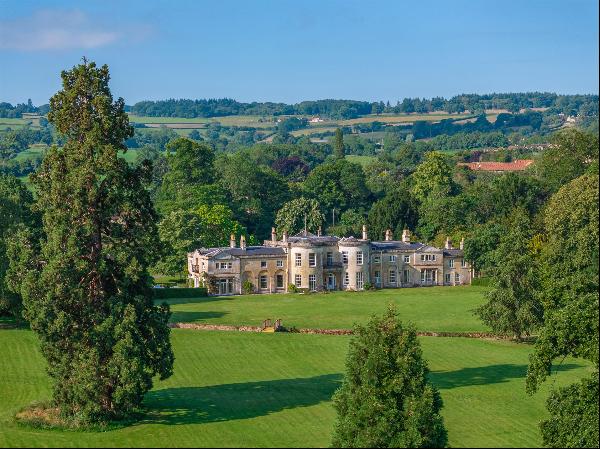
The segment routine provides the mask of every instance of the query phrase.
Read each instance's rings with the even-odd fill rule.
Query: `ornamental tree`
[[[403,327],[395,310],[391,307],[383,317],[374,317],[364,326],[356,326],[347,357],[345,377],[341,387],[334,395],[334,406],[338,414],[332,442],[332,447],[446,447],[447,436],[441,415],[442,401],[438,391],[429,383],[427,362],[422,358],[422,352],[414,327]]]
[[[26,317],[38,336],[53,384],[53,405],[59,409],[63,417],[83,422],[94,422],[123,417],[139,407],[145,393],[152,388],[154,375],[164,379],[172,374],[174,358],[167,325],[170,314],[168,305],[154,306],[148,267],[153,261],[158,239],[155,213],[146,186],[152,170],[147,164],[132,169],[117,153],[127,151],[123,141],[133,135],[121,97],[114,102],[109,87],[109,69],[84,59],[83,63],[61,73],[63,88],[51,98],[48,119],[65,139],[65,147],[50,149],[40,169],[31,179],[38,193],[35,207],[42,215],[44,236],[39,253],[35,255],[36,266],[27,273],[21,287]]]

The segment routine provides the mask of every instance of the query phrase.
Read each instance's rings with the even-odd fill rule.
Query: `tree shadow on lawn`
[[[438,371],[430,373],[430,378],[433,384],[441,390],[454,388],[507,382],[512,379],[524,379],[526,376],[528,365],[506,364],[499,364],[486,366],[469,368],[463,368],[459,370],[451,371]],[[564,364],[553,367],[552,372],[554,374],[560,371],[566,371],[574,369],[581,368],[581,365],[573,364]]]
[[[229,421],[263,416],[288,409],[311,406],[330,400],[334,392],[341,384],[342,374],[331,374],[313,377],[218,385],[202,387],[190,387],[172,388],[148,392],[144,404],[148,409],[147,415],[137,424],[157,424],[178,425]]]
[[[205,311],[207,312],[183,311],[179,311],[175,310],[177,311],[172,311],[170,322],[174,323],[187,322],[201,322],[205,320],[216,318],[221,318],[227,314],[227,312]]]

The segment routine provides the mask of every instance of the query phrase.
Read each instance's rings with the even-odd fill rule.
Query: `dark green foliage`
[[[568,356],[583,358],[593,363],[595,368],[591,379],[553,394],[547,404],[552,418],[542,425],[543,436],[549,445],[565,445],[598,447],[598,405],[599,327],[598,261],[599,253],[598,207],[599,196],[598,175],[584,175],[568,183],[552,196],[544,212],[545,241],[541,253],[541,283],[540,294],[544,308],[545,321],[531,357],[527,377],[527,391],[534,393],[550,374],[555,361]],[[589,404],[595,388],[594,408]],[[575,421],[579,422],[577,426],[571,425]]]
[[[459,95],[448,99],[437,97],[429,99],[413,98],[405,98],[394,106],[380,102],[372,102],[330,99],[311,101],[304,101],[296,104],[272,103],[242,103],[229,98],[192,100],[187,99],[154,101],[141,101],[131,107],[131,112],[138,115],[172,117],[207,117],[237,115],[287,115],[291,114],[310,115],[318,115],[341,119],[353,118],[371,113],[426,113],[443,110],[452,113],[463,112],[467,109],[473,113],[479,113],[486,109],[507,109],[512,112],[518,112],[522,109],[545,107],[550,107],[554,114],[561,112],[570,115],[598,115],[598,95],[560,95],[544,92],[526,92],[524,93],[504,93]],[[0,103],[0,117],[18,117],[23,112],[42,110],[26,105],[18,105],[14,107],[7,103]]]
[[[496,266],[497,262],[496,258],[497,254],[495,251],[503,234],[507,232],[506,226],[499,222],[491,220],[489,222],[476,226],[472,229],[469,237],[465,241],[464,254],[466,259],[470,261],[475,270],[486,272]]]
[[[324,217],[320,209],[320,204],[315,200],[302,197],[286,202],[281,209],[277,212],[275,223],[279,233],[287,232],[290,236],[296,234],[306,227],[307,231],[314,233],[320,228],[324,221]]]
[[[496,334],[512,336],[520,340],[523,335],[530,335],[543,321],[543,308],[535,293],[538,288],[537,261],[531,247],[531,242],[533,235],[531,224],[527,215],[524,211],[516,209],[507,222],[507,232],[501,236],[498,247],[495,251],[494,258],[498,263],[489,272],[492,278],[491,291],[486,294],[487,303],[476,309],[476,313]]]
[[[67,140],[63,148],[51,148],[39,172],[31,179],[39,193],[35,206],[42,214],[45,237],[41,241],[41,253],[34,255],[35,267],[27,273],[21,288],[26,316],[37,335],[53,381],[53,402],[60,410],[63,416],[85,422],[92,422],[121,417],[137,409],[146,393],[152,386],[152,377],[168,378],[173,370],[173,358],[167,325],[170,313],[167,305],[154,306],[148,267],[154,259],[158,238],[155,212],[145,185],[151,173],[146,163],[138,168],[129,167],[117,152],[126,150],[123,140],[132,135],[122,98],[114,102],[108,86],[109,74],[107,65],[100,68],[84,60],[82,64],[62,73],[63,89],[52,97],[49,120]]]
[[[362,232],[362,228],[367,221],[365,214],[354,209],[348,209],[341,214],[336,220],[335,226],[330,226],[327,233],[341,237],[346,236],[360,236]]]
[[[356,326],[354,335],[350,343],[346,364],[346,373],[342,386],[334,396],[334,406],[338,414],[332,442],[332,447],[446,447],[447,437],[440,411],[442,407],[442,401],[438,391],[429,384],[427,363],[422,359],[422,352],[413,327],[404,328],[400,322],[396,311],[391,307],[383,317],[373,317],[366,326]]]
[[[599,422],[598,418],[599,412],[598,400],[599,396],[599,382],[597,375],[591,379],[584,379],[580,382],[552,392],[547,401],[547,408],[550,414],[550,418],[541,422],[540,427],[544,446],[554,448],[597,448],[599,439]]]
[[[334,155],[339,158],[344,158],[345,154],[344,141],[343,133],[342,129],[338,128],[335,131],[333,146],[334,150]]]
[[[0,175],[0,315],[9,314],[20,318],[21,304],[18,283],[18,267],[22,258],[27,252],[24,247],[21,255],[18,249],[24,233],[30,232],[30,228],[38,226],[36,218],[30,209],[34,198],[19,179],[9,175]],[[22,262],[27,263],[26,259]]]
[[[181,207],[187,208],[202,204],[207,191],[212,195],[219,195],[211,185],[214,179],[214,151],[208,144],[196,142],[186,138],[178,138],[167,145],[168,154],[167,159],[168,171],[164,174],[161,187],[157,195],[157,207],[161,213],[166,213]]]
[[[589,134],[581,132],[575,129],[569,129],[556,134],[552,140],[553,146],[544,151],[541,156],[536,162],[535,168],[541,181],[545,183],[554,191],[558,190],[561,186],[582,175],[593,165],[597,167],[599,155],[599,144],[598,135]]]
[[[201,298],[207,296],[207,288],[181,288],[154,288],[153,290],[154,298],[158,300],[164,299],[183,298]]]
[[[327,162],[314,169],[308,176],[303,185],[305,191],[319,202],[328,220],[331,216],[331,212],[334,207],[337,214],[350,208],[356,209],[369,207],[370,192],[366,185],[364,173],[360,165],[343,159],[337,159],[331,162]]]
[[[393,191],[388,193],[385,197],[373,204],[368,216],[369,230],[371,239],[384,239],[386,230],[390,229],[396,239],[400,239],[403,229],[410,229],[414,231],[416,226],[418,213],[416,202],[409,191],[405,189],[398,188]]]
[[[248,159],[244,153],[240,152],[230,156],[226,156],[218,160],[217,169],[219,173],[220,184],[225,192],[237,220],[252,234],[260,239],[269,237],[272,225],[275,221],[275,214],[290,197],[289,187],[283,177],[270,168],[261,166]]]

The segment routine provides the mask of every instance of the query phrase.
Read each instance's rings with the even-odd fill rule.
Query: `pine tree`
[[[342,130],[338,127],[335,132],[334,141],[334,155],[339,158],[344,158],[345,156],[345,150]]]
[[[157,242],[156,215],[145,186],[152,171],[146,164],[134,169],[118,156],[118,151],[127,151],[123,141],[134,134],[121,98],[114,102],[109,87],[109,71],[106,65],[100,68],[84,59],[83,63],[62,74],[63,89],[51,98],[48,119],[66,140],[63,148],[53,147],[48,153],[40,169],[31,179],[38,192],[36,207],[42,214],[44,235],[36,269],[27,274],[22,289],[26,316],[40,340],[42,352],[48,363],[48,371],[53,381],[53,405],[59,408],[63,417],[83,422],[94,422],[122,417],[136,409],[151,386],[153,376],[158,375],[163,379],[171,376],[174,358],[167,325],[170,314],[167,305],[155,306],[152,299],[151,280],[147,268],[153,259]]]
[[[395,310],[391,307],[382,318],[375,317],[365,326],[356,326],[347,357],[345,378],[341,387],[334,396],[334,406],[338,413],[332,444],[333,447],[444,447],[448,439],[440,412],[442,401],[438,391],[429,384],[427,377],[429,371],[414,329],[403,327]]]

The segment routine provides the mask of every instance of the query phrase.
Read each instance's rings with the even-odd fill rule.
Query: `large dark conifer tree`
[[[38,335],[53,383],[53,401],[64,416],[90,422],[121,417],[136,409],[151,386],[153,376],[170,377],[174,360],[167,323],[170,313],[167,305],[155,306],[152,299],[151,280],[147,268],[152,261],[157,242],[156,215],[145,185],[150,175],[149,167],[131,168],[117,153],[127,150],[123,142],[133,134],[121,97],[114,102],[109,87],[109,71],[107,66],[98,67],[84,59],[83,63],[62,74],[63,89],[51,98],[48,119],[66,140],[64,147],[51,148],[38,172],[31,178],[38,194],[37,207],[42,214],[45,237],[42,241],[37,270],[29,272],[22,287],[27,318]]]

